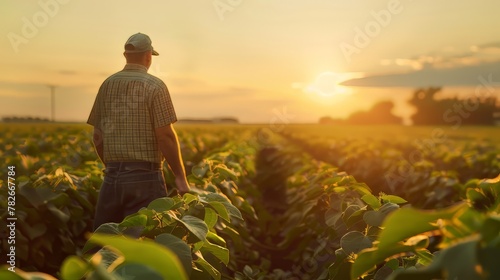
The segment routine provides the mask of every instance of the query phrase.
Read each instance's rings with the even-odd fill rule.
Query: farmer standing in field
[[[167,195],[162,169],[164,157],[175,176],[175,183],[180,195],[191,190],[187,181],[176,133],[172,125],[177,119],[167,87],[161,79],[147,73],[152,61],[152,56],[160,55],[153,49],[151,39],[146,34],[138,33],[131,36],[125,44],[124,56],[127,62],[123,70],[116,73],[107,78],[100,87],[87,123],[94,127],[93,140],[98,155],[105,165],[104,180],[99,193],[94,222],[94,230],[104,223],[111,222],[120,222],[128,215],[136,212],[141,208],[146,206],[153,200]]]

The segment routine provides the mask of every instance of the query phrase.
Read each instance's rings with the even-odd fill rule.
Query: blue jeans
[[[104,179],[98,197],[94,221],[94,231],[101,225],[105,223],[112,222],[120,223],[125,217],[136,212],[143,207],[147,207],[150,202],[158,198],[167,197],[167,191],[164,177],[161,170],[142,170],[120,171],[114,168],[106,168]]]

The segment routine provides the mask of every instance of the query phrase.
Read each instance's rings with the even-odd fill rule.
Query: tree
[[[456,97],[450,98],[436,99],[436,94],[442,90],[440,87],[418,88],[414,93],[412,99],[408,100],[410,104],[416,107],[417,112],[411,117],[414,125],[491,125],[495,124],[495,119],[494,114],[498,109],[496,97],[488,97],[480,98],[475,96],[463,99],[459,99]]]

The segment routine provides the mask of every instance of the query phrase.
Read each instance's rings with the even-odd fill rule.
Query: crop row
[[[469,180],[479,178],[492,178],[500,174],[500,147],[498,143],[476,139],[444,138],[401,140],[384,137],[375,139],[344,137],[313,137],[309,134],[295,131],[290,131],[283,136],[316,159],[331,164],[352,175],[357,179],[367,184],[376,191],[389,193],[403,197],[416,207],[433,209],[449,206],[461,200],[459,193],[460,185],[465,183]]]
[[[406,174],[405,182],[394,191],[368,182],[374,169],[386,174],[393,164],[397,166],[411,148],[401,143],[390,147],[381,143],[349,144],[325,147],[324,140],[307,140],[307,135],[293,135],[262,137],[261,131],[243,128],[236,133],[221,128],[217,131],[197,131],[193,128],[179,133],[190,172],[189,181],[196,186],[193,193],[180,197],[171,192],[168,197],[157,200],[119,223],[104,224],[92,236],[88,235],[98,190],[102,176],[101,166],[95,159],[88,132],[48,132],[41,139],[60,142],[45,151],[18,150],[7,158],[10,164],[23,165],[22,155],[31,157],[34,163],[22,167],[28,176],[21,177],[17,194],[20,225],[18,229],[20,267],[28,271],[41,271],[62,279],[117,279],[135,276],[144,279],[435,279],[443,278],[494,279],[500,275],[495,262],[500,256],[500,177],[488,180],[461,178],[456,173],[445,177],[443,172],[433,172],[439,164],[451,164],[437,155],[435,160],[425,158],[429,169],[419,169],[424,163],[411,165],[422,172]],[[63,155],[70,146],[82,160],[73,167]],[[13,274],[0,269],[0,279],[28,279],[35,274]],[[486,164],[494,173],[498,158],[492,156]],[[355,158],[351,165],[342,165],[341,159],[348,154]],[[370,151],[379,151],[379,158],[365,155]],[[480,151],[489,155],[491,147],[487,146]],[[4,139],[5,148],[13,144]],[[0,188],[0,196],[5,196],[4,188]],[[473,164],[481,166],[482,159]],[[396,153],[400,156],[387,156]]]

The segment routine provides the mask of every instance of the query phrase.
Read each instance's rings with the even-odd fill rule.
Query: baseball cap
[[[136,33],[129,38],[125,44],[125,53],[139,53],[148,51],[152,51],[152,55],[158,56],[160,54],[153,49],[152,42],[148,35],[141,33]]]

